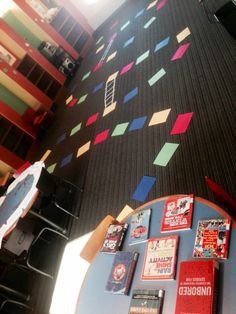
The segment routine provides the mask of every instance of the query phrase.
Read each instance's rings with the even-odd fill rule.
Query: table
[[[28,211],[32,205],[38,194],[38,190],[36,186],[39,179],[41,173],[41,169],[45,166],[43,162],[39,161],[40,162],[36,162],[19,175],[10,185],[7,190],[5,196],[0,198],[0,248],[1,246],[2,240],[7,233],[15,226],[20,217],[23,217]]]
[[[141,281],[141,275],[144,258],[146,243],[140,243],[129,247],[128,242],[129,231],[126,237],[123,247],[123,251],[137,251],[140,253],[130,292],[128,296],[120,295],[116,295],[104,292],[106,283],[109,275],[114,256],[113,254],[99,253],[90,267],[86,275],[77,303],[76,314],[89,314],[93,313],[100,314],[123,314],[128,313],[133,288],[160,289],[164,289],[165,291],[163,314],[171,314],[175,312],[176,295],[177,289],[180,262],[184,260],[192,260],[192,255],[198,220],[202,219],[219,218],[223,217],[230,218],[220,207],[210,202],[199,197],[195,197],[192,229],[179,232],[173,232],[170,234],[178,234],[180,237],[176,276],[176,280],[172,281]],[[218,301],[218,314],[236,314],[236,246],[234,243],[236,240],[236,227],[234,222],[231,229],[229,256],[228,260],[220,261],[220,289]],[[171,233],[160,233],[162,219],[164,206],[166,198],[157,199],[145,204],[136,210],[152,207],[152,214],[149,237],[160,237]],[[130,217],[126,220],[129,224]]]

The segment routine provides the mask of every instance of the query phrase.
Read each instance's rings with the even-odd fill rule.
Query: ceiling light
[[[91,5],[97,2],[97,0],[84,0],[82,1],[88,5]]]
[[[9,1],[0,1],[0,17],[2,17],[9,11],[15,7],[15,5],[13,1],[7,0]]]

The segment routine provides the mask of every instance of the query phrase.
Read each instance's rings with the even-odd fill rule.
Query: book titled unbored
[[[177,295],[175,314],[217,314],[217,299],[218,295],[219,273],[219,266],[218,261],[211,259],[213,260],[203,260],[185,261],[181,262],[180,267],[178,286]]]
[[[146,250],[142,274],[142,280],[172,280],[175,278],[176,268],[177,253],[179,238],[176,234],[171,236],[169,236],[158,238],[152,238],[148,240]]]
[[[139,254],[138,252],[130,252],[118,251],[114,256],[114,258],[112,266],[105,289],[106,292],[110,292],[116,294],[123,294],[127,295],[129,291],[132,280],[136,265]]]
[[[147,289],[134,289],[132,292],[132,296],[130,305],[129,314],[161,314],[162,312],[163,303],[164,297],[164,290],[162,289],[149,290]]]

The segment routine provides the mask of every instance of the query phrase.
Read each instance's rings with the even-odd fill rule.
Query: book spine
[[[147,233],[147,240],[149,237],[150,231],[150,227],[151,213],[151,208],[150,211],[148,215],[149,215],[148,220]]]
[[[229,227],[226,227],[226,236],[225,251],[226,251],[225,258],[226,259],[228,258],[229,248],[230,231],[231,224],[231,220],[228,219],[227,223]]]
[[[212,312],[213,314],[217,314],[218,302],[219,286],[219,269],[215,264],[214,270],[213,293],[212,299],[213,297]]]
[[[120,238],[120,239],[117,245],[116,250],[119,250],[120,249],[125,235],[128,227],[128,224],[125,224],[122,231]]]
[[[133,258],[130,268],[128,277],[126,283],[125,288],[125,292],[123,293],[127,295],[129,291],[131,283],[134,273],[134,272],[136,265],[139,254],[138,252],[135,252]]]
[[[177,261],[179,246],[179,236],[173,236],[175,239],[175,247],[174,258],[173,267],[173,271],[172,278],[169,279],[175,279],[176,275]]]

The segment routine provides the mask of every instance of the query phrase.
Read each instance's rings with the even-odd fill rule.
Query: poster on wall
[[[16,58],[4,47],[0,44],[0,59],[4,60],[6,62],[10,65],[12,66],[16,61]]]

